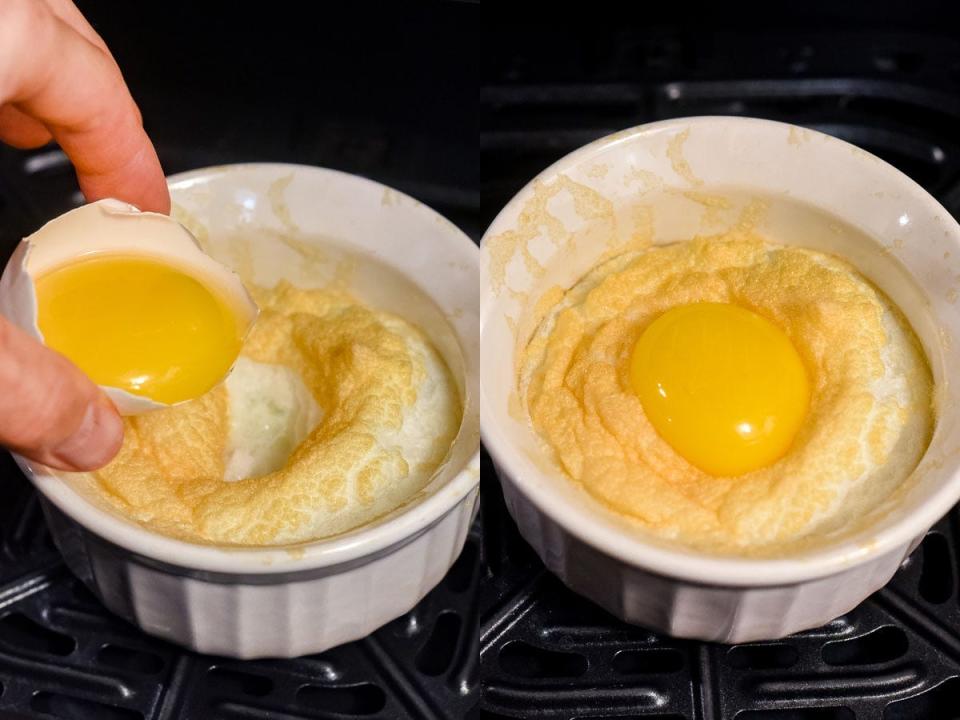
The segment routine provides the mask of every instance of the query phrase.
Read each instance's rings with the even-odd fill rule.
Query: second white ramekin
[[[875,156],[835,138],[790,125],[746,118],[704,117],[671,120],[622,131],[575,151],[541,173],[502,210],[485,235],[481,247],[481,418],[484,442],[498,469],[508,509],[547,567],[572,588],[623,619],[670,635],[733,643],[776,638],[822,624],[847,611],[887,582],[928,529],[960,499],[960,397],[953,376],[960,364],[960,227],[943,207],[913,181]],[[569,287],[600,260],[643,233],[659,244],[722,231],[728,207],[749,209],[751,197],[768,203],[760,228],[778,240],[844,256],[897,303],[914,326],[930,360],[937,389],[937,426],[929,448],[913,478],[852,535],[799,555],[770,559],[711,556],[654,540],[598,502],[556,468],[522,412],[516,393],[516,352],[528,336],[530,311],[548,287]]]

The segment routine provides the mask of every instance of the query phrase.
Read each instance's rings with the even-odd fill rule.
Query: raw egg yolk
[[[195,398],[210,390],[224,377],[239,353],[242,341],[238,316],[223,298],[192,276],[161,261],[143,256],[95,255],[51,270],[35,280],[39,328],[47,345],[65,355],[98,384],[115,387],[168,404]]]
[[[785,455],[808,409],[810,391],[806,370],[798,352],[784,332],[770,321],[747,309],[732,304],[698,303],[669,309],[646,328],[632,350],[630,381],[656,431],[685,459],[708,474],[719,476],[737,476],[766,466]]]

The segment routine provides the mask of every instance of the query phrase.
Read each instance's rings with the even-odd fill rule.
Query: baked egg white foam
[[[282,281],[274,289],[250,288],[262,311],[244,344],[240,361],[228,381],[195,401],[125,420],[125,441],[118,456],[103,469],[74,479],[118,511],[156,531],[195,542],[246,545],[288,544],[329,536],[364,525],[404,504],[427,484],[445,457],[458,431],[462,409],[458,390],[444,361],[422,331],[399,317],[365,307],[343,292],[328,290],[302,290]]]
[[[737,232],[626,253],[600,264],[569,290],[548,294],[542,321],[519,358],[519,392],[534,427],[563,471],[602,504],[658,538],[715,554],[780,555],[816,542],[817,537],[839,532],[872,509],[910,476],[926,449],[933,428],[932,379],[923,351],[905,319],[886,297],[845,261],[822,253],[772,244],[751,232]],[[808,412],[788,452],[769,466],[735,477],[715,477],[691,465],[655,432],[629,379],[630,355],[642,331],[667,309],[697,302],[734,303],[762,315],[784,331],[800,353],[811,379],[811,398]]]

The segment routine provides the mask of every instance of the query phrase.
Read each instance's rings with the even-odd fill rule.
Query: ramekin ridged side
[[[55,543],[70,570],[85,583],[109,610],[156,636],[200,652],[246,659],[262,657],[292,657],[321,651],[360,638],[412,609],[444,576],[462,551],[476,507],[478,495],[474,489],[438,520],[411,537],[378,553],[343,564],[318,569],[254,575],[211,573],[156,562],[108,542],[66,515],[45,498],[41,503]]]
[[[776,639],[821,625],[853,609],[867,596],[885,585],[923,536],[845,571],[808,581],[768,586],[738,587],[694,583],[651,572],[607,554],[582,540],[543,512],[498,470],[507,508],[524,538],[541,558],[548,569],[568,586],[614,615],[630,623],[654,629],[672,636],[726,643],[740,643]]]

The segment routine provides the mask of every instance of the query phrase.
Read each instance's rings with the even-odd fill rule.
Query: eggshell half
[[[49,270],[94,253],[113,253],[136,254],[165,261],[182,268],[223,293],[238,314],[244,337],[257,317],[258,308],[235,272],[206,255],[188,229],[166,215],[140,211],[135,206],[113,199],[103,199],[72,210],[52,220],[19,243],[0,277],[0,313],[43,343],[44,338],[37,324],[37,305],[34,280]],[[121,414],[132,415],[170,406],[164,403],[114,387],[102,386]]]

